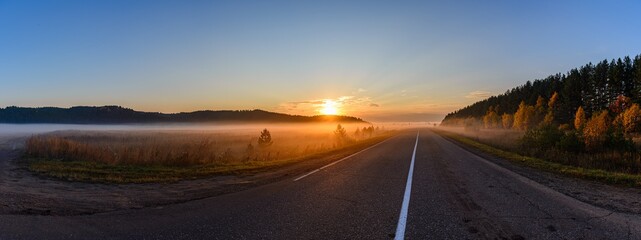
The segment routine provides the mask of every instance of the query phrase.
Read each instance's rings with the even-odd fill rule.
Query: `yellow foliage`
[[[549,109],[553,109],[558,99],[558,93],[556,92],[554,92],[552,96],[551,96],[549,101],[548,102],[548,107]]]
[[[639,126],[639,120],[641,120],[641,109],[640,109],[638,104],[634,104],[628,108],[622,113],[621,114],[621,123],[623,126],[625,133],[629,133],[636,132]]]
[[[532,106],[527,105],[522,101],[519,106],[518,110],[517,111],[514,115],[514,119],[513,128],[521,130],[526,130],[529,128],[534,125],[535,108]]]
[[[502,125],[504,129],[511,129],[512,127],[513,121],[514,123],[514,118],[512,114],[510,114],[504,113],[501,118],[502,120]]]
[[[584,128],[583,133],[585,144],[588,149],[594,149],[600,147],[607,139],[607,132],[609,127],[608,112],[605,110],[601,112],[592,116],[592,118],[586,123]]]
[[[492,107],[490,107],[486,114],[483,118],[483,121],[485,128],[495,128],[499,127],[500,121],[501,121],[500,116],[496,113]]]
[[[543,122],[543,124],[549,125],[552,124],[554,120],[554,116],[552,111],[548,111],[548,112],[545,116]]]
[[[585,113],[582,107],[580,106],[577,110],[575,116],[574,125],[575,129],[579,130],[584,126],[586,122],[586,118]]]
[[[546,106],[546,102],[544,98],[540,96],[538,96],[536,103],[535,108],[537,111],[541,111],[545,108],[543,107]]]

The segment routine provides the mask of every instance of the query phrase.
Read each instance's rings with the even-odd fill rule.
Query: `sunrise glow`
[[[338,106],[337,102],[336,102],[332,100],[325,100],[322,106],[321,105],[322,108],[318,111],[322,114],[325,115],[337,115],[339,112]]]

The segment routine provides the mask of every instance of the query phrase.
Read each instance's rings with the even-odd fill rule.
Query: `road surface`
[[[509,239],[641,239],[641,218],[637,215],[611,212],[576,200],[530,180],[471,153],[427,129],[404,133],[337,163],[303,175],[239,192],[169,206],[77,216],[0,215],[0,239],[261,239]]]

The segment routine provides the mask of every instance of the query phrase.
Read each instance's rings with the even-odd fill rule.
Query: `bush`
[[[569,131],[562,136],[556,144],[556,148],[560,150],[565,151],[576,153],[582,152],[584,149],[584,144],[583,142],[576,131]]]
[[[522,138],[522,146],[524,149],[531,148],[552,148],[556,146],[563,136],[563,132],[561,132],[558,128],[551,125],[544,125],[540,127],[527,130],[525,134]]]
[[[614,150],[621,152],[635,152],[636,148],[633,141],[625,136],[623,130],[619,129],[610,129],[609,133],[608,134],[608,139],[605,145],[606,148]]]

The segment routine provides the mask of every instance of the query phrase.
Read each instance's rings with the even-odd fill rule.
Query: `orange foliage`
[[[640,109],[638,104],[632,104],[631,106],[624,111],[621,115],[621,123],[626,134],[632,133],[637,131],[639,127],[639,122],[641,119],[641,109]]]
[[[576,112],[575,114],[574,125],[575,129],[579,130],[582,129],[585,124],[587,120],[586,119],[585,112],[582,107],[579,107]]]
[[[533,126],[534,124],[535,108],[532,106],[527,105],[522,101],[519,106],[519,107],[517,111],[514,115],[514,119],[513,128],[520,130],[526,130]]]
[[[502,125],[504,129],[511,129],[514,121],[513,115],[511,114],[504,113],[501,118],[502,118]]]
[[[484,115],[483,120],[485,128],[495,128],[499,127],[501,119],[499,115],[496,112],[493,107],[490,107],[487,112],[485,116]]]
[[[599,148],[607,139],[607,134],[609,126],[608,112],[604,110],[604,111],[594,115],[592,117],[585,125],[583,132],[584,139],[586,148],[593,150]]]

